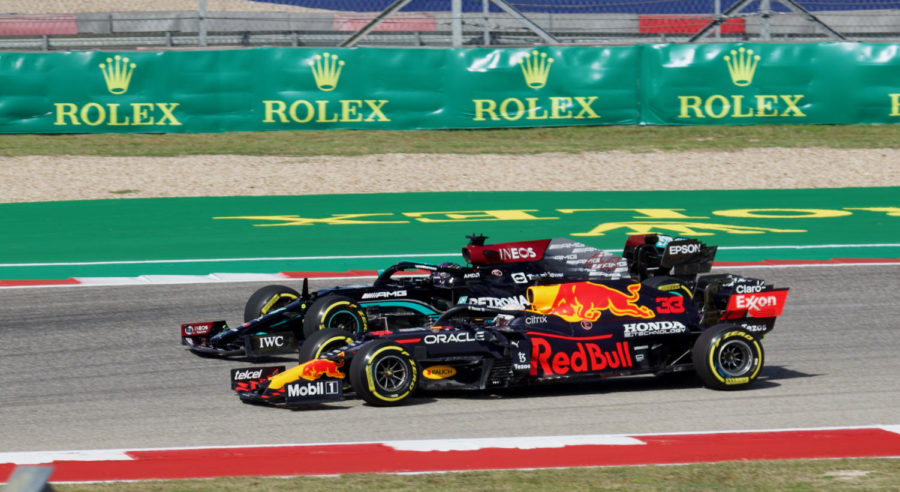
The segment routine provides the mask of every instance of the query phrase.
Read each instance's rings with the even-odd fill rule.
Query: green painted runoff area
[[[717,261],[826,260],[837,258],[900,258],[900,187],[778,190],[613,192],[468,192],[297,196],[136,199],[0,204],[0,279],[10,280],[153,275],[203,275],[211,273],[274,273],[284,271],[340,271],[384,268],[401,259],[462,262],[459,252],[469,234],[485,234],[491,243],[565,236],[602,249],[620,250],[629,234],[650,232],[695,237],[720,248]]]

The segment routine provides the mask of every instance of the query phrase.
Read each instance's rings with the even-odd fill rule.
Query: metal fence
[[[371,0],[43,0],[0,0],[0,50],[12,51],[51,50],[156,49],[258,46],[421,46],[430,47],[499,46],[545,44],[597,45],[664,42],[673,43],[731,41],[822,41],[833,40],[897,42],[900,38],[900,1],[896,0]]]

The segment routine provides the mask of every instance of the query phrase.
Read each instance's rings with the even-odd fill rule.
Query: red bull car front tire
[[[392,406],[401,404],[411,396],[417,386],[418,370],[417,365],[412,357],[402,346],[388,342],[378,342],[362,347],[352,360],[349,373],[351,384],[355,392],[368,403],[375,406]]]

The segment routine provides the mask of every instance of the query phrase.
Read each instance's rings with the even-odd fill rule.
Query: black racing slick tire
[[[376,406],[392,406],[401,404],[413,394],[417,384],[417,365],[409,353],[402,346],[389,342],[376,342],[361,348],[354,357],[351,363],[349,375],[353,390],[369,404]]]
[[[336,328],[327,328],[316,332],[304,340],[299,352],[299,362],[301,363],[316,359],[321,355],[335,349],[351,344],[354,340],[351,334],[346,331]]]
[[[740,327],[729,324],[718,324],[704,331],[695,342],[692,352],[693,368],[707,387],[720,390],[730,390],[744,388],[756,379],[764,365],[764,351],[758,339]]]
[[[344,296],[332,295],[326,295],[314,301],[304,315],[303,324],[303,330],[304,338],[308,338],[317,331],[329,328],[337,328],[355,334],[367,331],[367,319],[363,310],[353,299]]]
[[[300,294],[292,288],[280,285],[268,285],[257,290],[249,299],[246,304],[244,312],[244,321],[250,321],[282,307],[299,298]]]
[[[302,342],[299,353],[299,363],[303,363],[318,358],[323,354],[350,344],[354,342],[353,336],[346,331],[336,328],[327,328],[316,332]],[[345,367],[343,371],[345,378],[343,384],[343,390],[345,393],[351,391],[350,378]]]

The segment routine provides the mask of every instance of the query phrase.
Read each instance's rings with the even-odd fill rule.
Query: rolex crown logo
[[[113,94],[124,94],[128,89],[132,75],[136,67],[136,63],[129,63],[130,59],[116,54],[114,58],[106,58],[106,63],[100,63],[99,67],[104,76],[108,91]]]
[[[725,55],[724,59],[728,67],[732,81],[735,85],[743,87],[749,85],[752,81],[758,63],[760,59],[760,55],[754,55],[754,50],[741,47],[737,50],[731,50],[730,55]]]
[[[336,88],[340,77],[341,71],[345,63],[343,60],[339,60],[337,55],[333,54],[325,53],[322,55],[315,55],[315,60],[308,63],[311,66],[316,85],[321,91],[331,91]]]
[[[530,88],[537,89],[544,88],[549,74],[550,68],[554,60],[553,58],[549,58],[546,53],[540,53],[534,49],[529,56],[519,60],[526,83]]]

